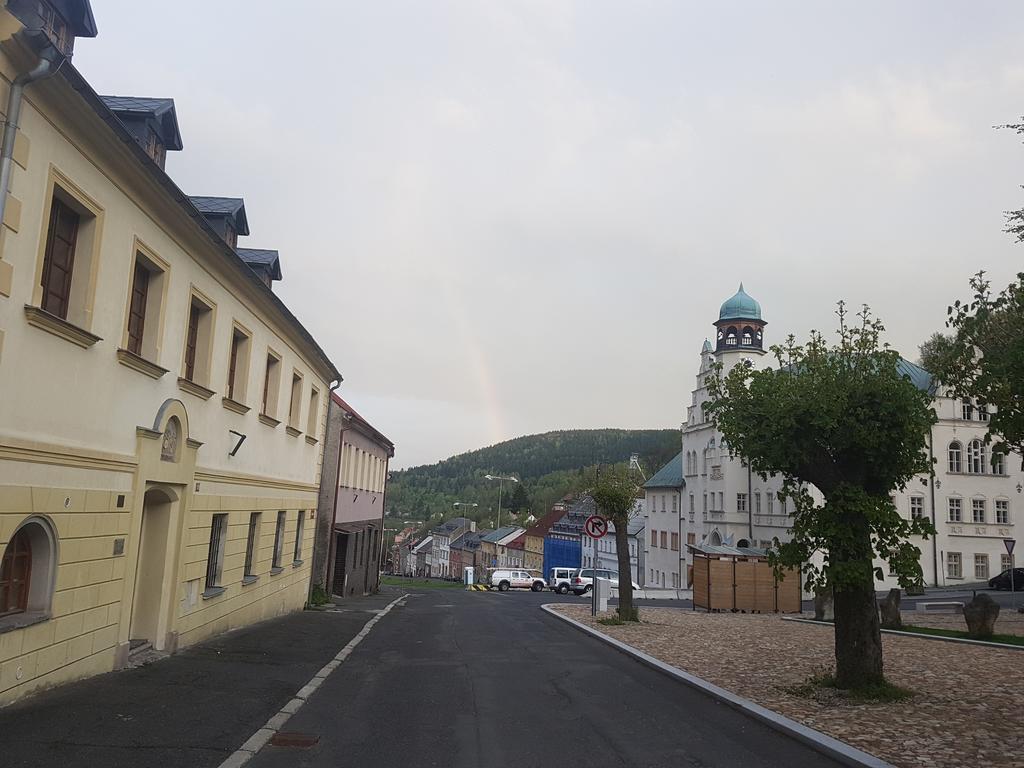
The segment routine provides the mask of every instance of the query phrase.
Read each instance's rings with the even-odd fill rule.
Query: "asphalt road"
[[[436,766],[447,768],[519,768],[640,766],[761,767],[795,768],[837,765],[831,760],[698,692],[648,668],[539,610],[540,603],[566,599],[547,594],[421,590],[386,616],[287,724],[284,730],[319,738],[311,747],[266,746],[249,765],[254,768]]]

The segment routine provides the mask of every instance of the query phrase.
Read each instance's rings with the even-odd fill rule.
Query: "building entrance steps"
[[[379,595],[344,599],[344,611],[299,611],[217,636],[160,661],[67,684],[29,697],[0,710],[0,733],[4,733],[3,766],[30,768],[59,765],[63,768],[92,768],[96,765],[119,768],[139,765],[140,754],[145,754],[145,764],[171,768],[216,768],[283,706],[366,625],[367,621],[401,593],[383,590]]]

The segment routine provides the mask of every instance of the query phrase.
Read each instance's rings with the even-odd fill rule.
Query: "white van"
[[[552,590],[560,594],[567,594],[572,587],[572,580],[576,572],[577,568],[561,567],[550,568],[547,586]]]
[[[514,569],[497,569],[492,572],[490,578],[490,586],[498,588],[499,591],[507,591],[512,588],[530,589],[535,592],[543,591],[545,585],[542,576],[532,574],[526,570]]]

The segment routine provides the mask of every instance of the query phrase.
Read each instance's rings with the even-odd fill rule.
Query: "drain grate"
[[[282,732],[276,732],[270,740],[270,744],[274,746],[307,748],[312,746],[319,742],[319,736],[314,734],[295,732]]]

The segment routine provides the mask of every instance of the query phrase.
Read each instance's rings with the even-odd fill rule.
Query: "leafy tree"
[[[993,453],[1024,452],[1024,272],[1017,274],[1017,280],[997,295],[992,294],[990,283],[981,271],[970,280],[974,295],[966,304],[958,300],[948,310],[947,325],[954,330],[949,345],[935,371],[954,397],[975,399],[979,406],[995,406],[994,412],[990,412],[986,441],[994,442]]]
[[[836,683],[839,688],[869,687],[884,682],[880,634],[874,580],[883,574],[873,564],[875,556],[885,559],[903,587],[922,582],[918,548],[907,540],[909,536],[934,534],[930,521],[902,518],[890,497],[916,474],[932,471],[926,442],[935,418],[929,393],[920,390],[898,371],[899,354],[878,342],[884,326],[864,307],[858,325],[848,325],[845,304],[839,303],[839,344],[831,345],[815,330],[806,346],[797,345],[793,336],[771,348],[779,367],[756,371],[748,361],[738,364],[723,377],[721,367],[708,381],[711,398],[708,409],[733,453],[743,457],[759,475],[780,474],[785,482],[780,496],[795,501],[791,540],[775,547],[769,557],[780,576],[786,567],[804,567],[807,590],[832,590],[834,596]],[[818,507],[806,486],[813,483],[825,501]],[[821,568],[809,562],[816,551],[825,557]]]
[[[623,468],[615,467],[596,471],[589,492],[600,514],[610,520],[614,525],[619,578],[618,611],[619,618],[624,621],[638,621],[638,615],[633,603],[628,527],[631,514],[635,507],[639,486],[632,474]]]
[[[1014,236],[1018,242],[1024,242],[1024,209],[1006,211],[1007,225],[1004,231]],[[1024,135],[1024,123],[1018,124],[1009,124],[994,126],[998,129],[1009,129],[1020,135]]]
[[[919,346],[919,364],[926,370],[934,374],[946,365],[945,359],[948,355],[952,347],[952,338],[937,331]]]

